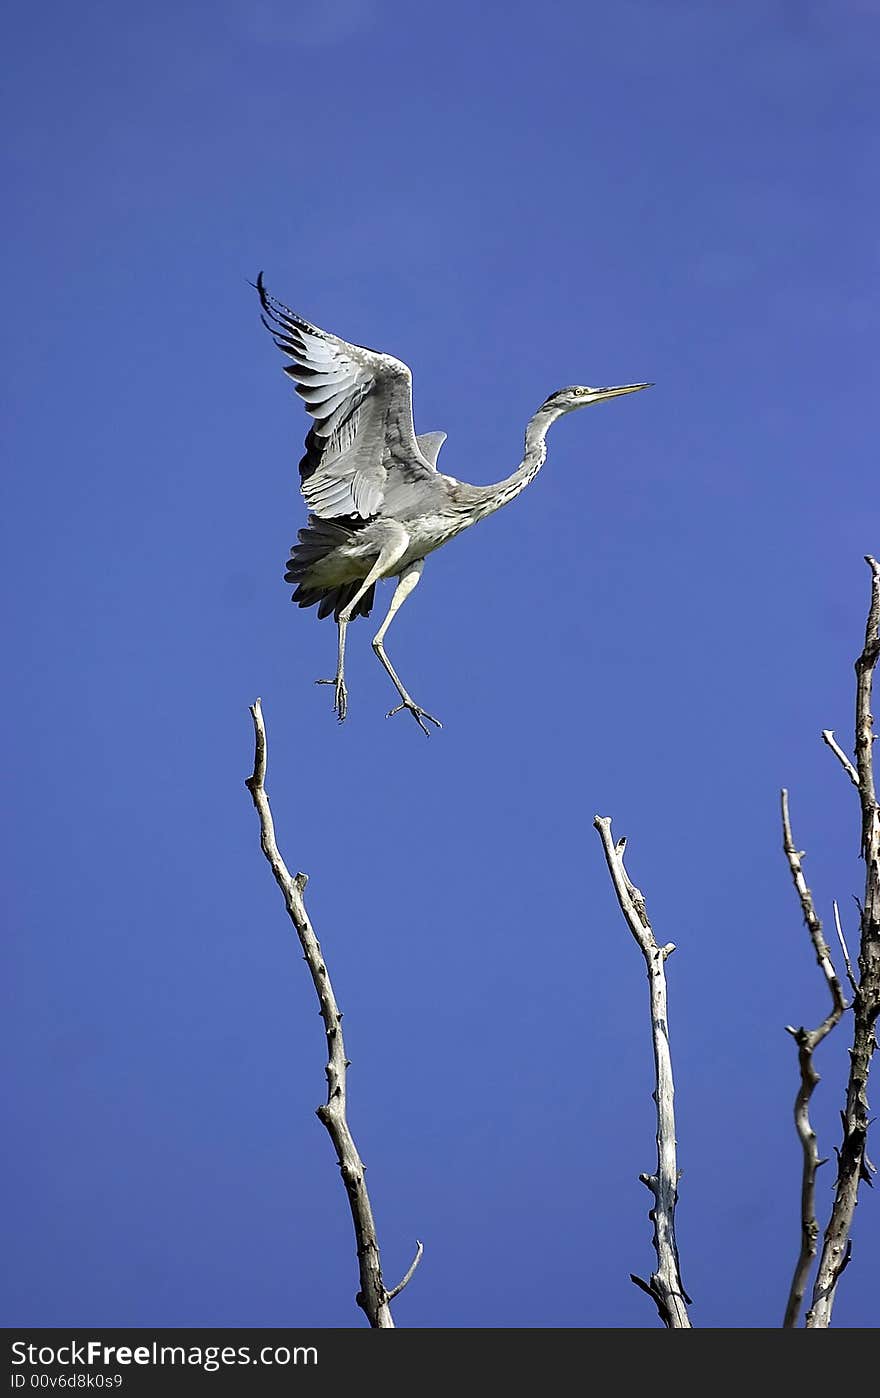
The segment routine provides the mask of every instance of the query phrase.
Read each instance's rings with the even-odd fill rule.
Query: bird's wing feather
[[[347,342],[309,323],[271,296],[265,288],[261,272],[257,282],[266,325],[282,352],[292,361],[285,367],[314,422],[306,438],[306,452],[300,464],[302,493],[311,511],[322,519],[348,515],[370,518],[381,509],[389,474],[403,475],[409,480],[436,481],[436,450],[431,442],[426,453],[415,435],[412,412],[412,380],[409,368],[394,357]]]

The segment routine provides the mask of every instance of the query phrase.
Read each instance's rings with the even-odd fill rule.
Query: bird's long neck
[[[519,495],[533,480],[545,462],[547,453],[546,436],[548,429],[563,412],[559,407],[542,405],[530,420],[526,428],[523,460],[517,470],[504,480],[488,486],[468,486],[468,492],[475,519],[481,519],[501,508]]]

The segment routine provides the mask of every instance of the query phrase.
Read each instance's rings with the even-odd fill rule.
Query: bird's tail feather
[[[327,589],[311,588],[304,584],[299,584],[291,598],[302,609],[318,604],[318,618],[322,619],[332,614],[338,620],[340,612],[347,606],[361,585],[361,580],[356,581]],[[374,602],[375,584],[369,588],[353,610],[352,617],[369,616]],[[286,578],[290,581],[289,573]]]
[[[349,604],[361,585],[360,579],[330,587],[315,585],[309,581],[308,575],[313,566],[350,538],[354,526],[342,521],[324,520],[311,515],[308,525],[298,532],[298,542],[291,551],[285,574],[285,581],[298,584],[292,598],[302,608],[318,605],[318,618],[323,619],[332,613],[337,620],[342,609]],[[352,616],[369,616],[373,605],[375,589],[373,585],[359,601]]]

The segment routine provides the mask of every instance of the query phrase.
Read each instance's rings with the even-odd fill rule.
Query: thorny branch
[[[260,819],[261,847],[281,890],[290,919],[295,927],[318,997],[328,1050],[326,1073],[328,1088],[326,1103],[318,1107],[317,1114],[332,1139],[353,1218],[359,1269],[360,1289],[356,1299],[373,1328],[395,1328],[388,1302],[404,1288],[421,1257],[421,1242],[413,1264],[401,1284],[388,1293],[383,1283],[377,1234],[365,1180],[365,1169],[348,1125],[346,1113],[346,1074],[348,1065],[342,1031],[342,1013],[338,1007],[322,952],[306,911],[304,898],[307,876],[301,873],[291,876],[278,849],[269,801],[264,785],[267,761],[267,740],[260,699],[251,707],[255,736],[254,774],[245,781]]]
[[[676,949],[673,942],[661,947],[656,942],[642,895],[628,877],[623,860],[626,841],[622,839],[615,843],[611,831],[611,819],[596,815],[593,823],[600,835],[606,860],[621,910],[644,956],[648,974],[655,1069],[655,1101],[657,1112],[657,1169],[655,1175],[641,1174],[639,1178],[655,1197],[649,1216],[654,1224],[654,1243],[658,1267],[647,1282],[632,1274],[632,1281],[653,1298],[664,1323],[669,1329],[692,1328],[686,1307],[691,1302],[682,1285],[675,1233],[675,1214],[678,1178],[674,1110],[674,1093],[668,1023],[665,959]]]
[[[839,1151],[835,1197],[825,1234],[806,1324],[809,1329],[829,1327],[838,1280],[850,1257],[852,1223],[861,1181],[871,1184],[873,1168],[866,1151],[869,1120],[867,1087],[870,1065],[876,1042],[875,1032],[880,1005],[880,818],[873,771],[873,719],[871,708],[873,675],[880,656],[880,564],[873,556],[865,557],[872,574],[871,598],[863,648],[856,661],[855,767],[861,812],[861,855],[865,864],[865,889],[860,922],[859,978],[853,1004],[853,1040],[843,1121],[843,1139]]]
[[[797,1043],[800,1074],[800,1086],[795,1100],[794,1118],[803,1153],[801,1193],[801,1245],[791,1284],[783,1323],[786,1328],[795,1327],[799,1316],[817,1247],[819,1228],[815,1208],[815,1188],[818,1169],[824,1163],[819,1156],[816,1135],[810,1120],[809,1107],[812,1095],[820,1079],[813,1062],[814,1050],[839,1021],[846,1007],[841,985],[834,970],[810,890],[806,884],[801,863],[803,852],[796,849],[792,836],[787,789],[781,791],[781,813],[784,850],[818,962],[828,985],[832,1003],[829,1013],[815,1030],[785,1026]]]

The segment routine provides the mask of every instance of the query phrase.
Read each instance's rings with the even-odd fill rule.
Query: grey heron
[[[546,433],[553,422],[570,411],[650,387],[646,382],[601,388],[570,386],[554,392],[541,405],[526,425],[523,461],[513,473],[496,484],[478,487],[438,472],[436,461],[446,433],[414,433],[411,372],[406,364],[388,354],[352,344],[311,324],[268,293],[261,272],[257,280],[263,322],[290,363],[284,366],[314,423],[308,431],[300,467],[301,488],[310,516],[290,554],[284,580],[297,585],[292,598],[301,607],[317,606],[319,619],[334,614],[338,628],[337,670],[334,679],[317,682],[335,685],[335,714],[344,721],[349,703],[344,673],[346,629],[355,616],[370,616],[377,581],[395,576],[397,584],[387,613],[371,644],[401,700],[387,717],[408,709],[424,733],[440,722],[412,699],[384,650],[384,640],[390,624],[419,581],[427,555],[515,498],[535,477],[546,459]]]

